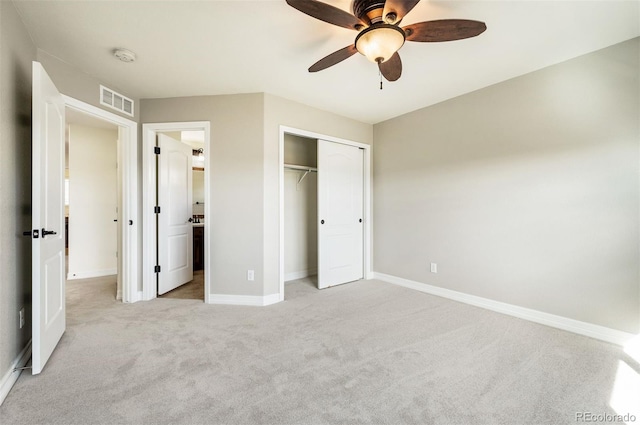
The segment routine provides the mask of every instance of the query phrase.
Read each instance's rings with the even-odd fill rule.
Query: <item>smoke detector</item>
[[[136,59],[136,54],[133,52],[129,50],[120,48],[118,48],[113,51],[114,56],[120,60],[120,61],[130,63],[130,62],[134,62]]]

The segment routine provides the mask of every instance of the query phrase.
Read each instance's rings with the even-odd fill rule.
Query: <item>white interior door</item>
[[[51,355],[65,330],[65,302],[64,183],[65,104],[62,97],[40,63],[33,61],[32,134],[32,306],[32,374],[39,374]]]
[[[320,140],[318,142],[318,288],[323,288],[361,279],[363,278],[363,213],[364,151],[358,147]]]
[[[163,134],[159,134],[158,141],[160,152],[158,163],[158,203],[160,210],[158,217],[158,255],[160,270],[158,277],[158,295],[163,294],[193,280],[193,251],[192,206],[192,147]]]

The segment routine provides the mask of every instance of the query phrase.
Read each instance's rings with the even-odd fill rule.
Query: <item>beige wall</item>
[[[263,277],[262,263],[263,251],[263,222],[262,215],[263,189],[262,185],[263,165],[263,94],[244,94],[228,96],[208,96],[166,99],[143,99],[141,122],[146,123],[192,121],[211,121],[211,146],[206,155],[206,167],[210,170],[210,189],[211,216],[204,219],[210,228],[212,252],[206,254],[210,257],[211,294],[262,295]],[[249,283],[246,279],[248,269],[255,270],[255,281]]]
[[[42,65],[60,92],[63,94],[134,121],[140,122],[140,101],[109,82],[100,80],[83,72],[79,69],[38,48],[37,55],[37,59]],[[134,118],[128,115],[100,104],[100,86],[101,84],[133,100],[134,102]]]
[[[117,216],[117,149],[118,131],[115,125],[112,129],[91,127],[71,124],[69,128],[69,202],[69,251],[68,274],[69,278],[82,278],[117,274],[117,223],[113,221]]]
[[[640,329],[639,246],[639,74],[639,39],[635,39],[375,125],[374,186],[375,271],[637,334]],[[429,262],[438,263],[438,274],[429,273]]]
[[[0,1],[0,159],[2,164],[0,170],[0,377],[5,376],[12,363],[31,338],[31,243],[29,238],[22,236],[22,232],[31,228],[31,102],[32,60],[36,60],[36,50],[11,1]],[[26,311],[26,325],[20,330],[18,312],[24,306]]]
[[[212,234],[211,271],[212,294],[243,295],[270,295],[279,291],[279,126],[284,125],[364,143],[371,143],[373,137],[372,126],[267,94],[244,94],[224,96],[208,96],[166,99],[145,99],[141,101],[141,122],[211,121],[211,147],[205,167],[210,167],[211,207],[212,214],[206,220]],[[255,281],[247,282],[246,273],[250,269],[255,271]]]
[[[312,167],[317,167],[317,139],[311,139],[306,137],[302,137],[291,134],[284,134],[284,164],[302,165]]]
[[[264,175],[263,179],[264,189],[264,295],[277,294],[279,290],[279,195],[279,130],[281,125],[362,143],[373,144],[373,127],[369,124],[360,122],[269,94],[264,94]]]

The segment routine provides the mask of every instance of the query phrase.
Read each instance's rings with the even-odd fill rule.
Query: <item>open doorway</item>
[[[65,138],[65,234],[66,276],[67,280],[73,280],[99,278],[110,286],[114,297],[121,298],[117,290],[118,260],[118,227],[117,223],[118,199],[118,182],[117,178],[118,158],[117,152],[118,134],[118,126],[67,107],[66,113]]]
[[[160,148],[160,152],[156,157],[156,204],[162,209],[156,214],[157,250],[156,263],[163,266],[157,277],[157,297],[204,300],[204,249],[205,211],[204,174],[205,170],[204,131],[200,130],[190,131],[176,131],[158,132],[157,136],[156,147]]]
[[[210,286],[209,275],[210,230],[206,221],[210,217],[209,190],[209,146],[210,122],[171,123],[143,124],[143,292],[145,301],[164,295],[169,298],[196,298],[209,302]]]
[[[98,133],[100,129],[109,134],[108,138],[115,141],[103,143],[109,154],[109,162],[105,161],[103,167],[111,170],[107,174],[112,177],[103,177],[103,181],[108,181],[109,189],[104,192],[104,199],[108,198],[109,205],[102,219],[112,232],[111,239],[105,238],[99,261],[103,261],[103,265],[93,265],[90,270],[82,265],[81,256],[76,257],[79,261],[76,266],[73,259],[74,232],[77,236],[79,231],[86,231],[98,213],[92,212],[95,208],[78,199],[75,209],[78,220],[75,224],[78,231],[73,232],[73,194],[69,193],[69,224],[72,228],[71,233],[66,237],[70,244],[69,252],[71,255],[69,267],[70,277],[75,278],[110,275],[116,271],[116,298],[128,303],[142,300],[142,292],[136,283],[139,271],[138,260],[138,195],[137,178],[138,174],[137,147],[137,123],[105,110],[62,94],[65,106],[65,128],[71,126],[68,137],[74,138],[73,126],[77,126],[76,137],[84,133],[85,139],[92,139],[91,133]],[[75,151],[79,157],[76,163],[85,168],[91,164],[86,159],[90,157],[97,161],[90,144],[82,146],[78,145],[83,152]],[[69,179],[69,192],[72,192],[73,164],[71,164],[68,173],[65,170],[65,180]],[[114,187],[112,178],[115,166],[115,206],[111,200]],[[72,158],[74,154],[72,139],[69,147]],[[97,229],[91,229],[89,235],[95,233]],[[112,257],[116,257],[115,268]],[[82,228],[81,221],[87,222]],[[115,235],[115,248],[112,242]],[[65,205],[65,216],[68,211]],[[77,181],[81,182],[80,174]],[[115,158],[112,156],[115,148]],[[82,249],[80,244],[76,249]],[[100,187],[98,194],[103,191]]]

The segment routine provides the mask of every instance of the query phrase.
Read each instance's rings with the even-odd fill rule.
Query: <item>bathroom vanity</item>
[[[204,270],[204,223],[193,223],[193,270]]]

